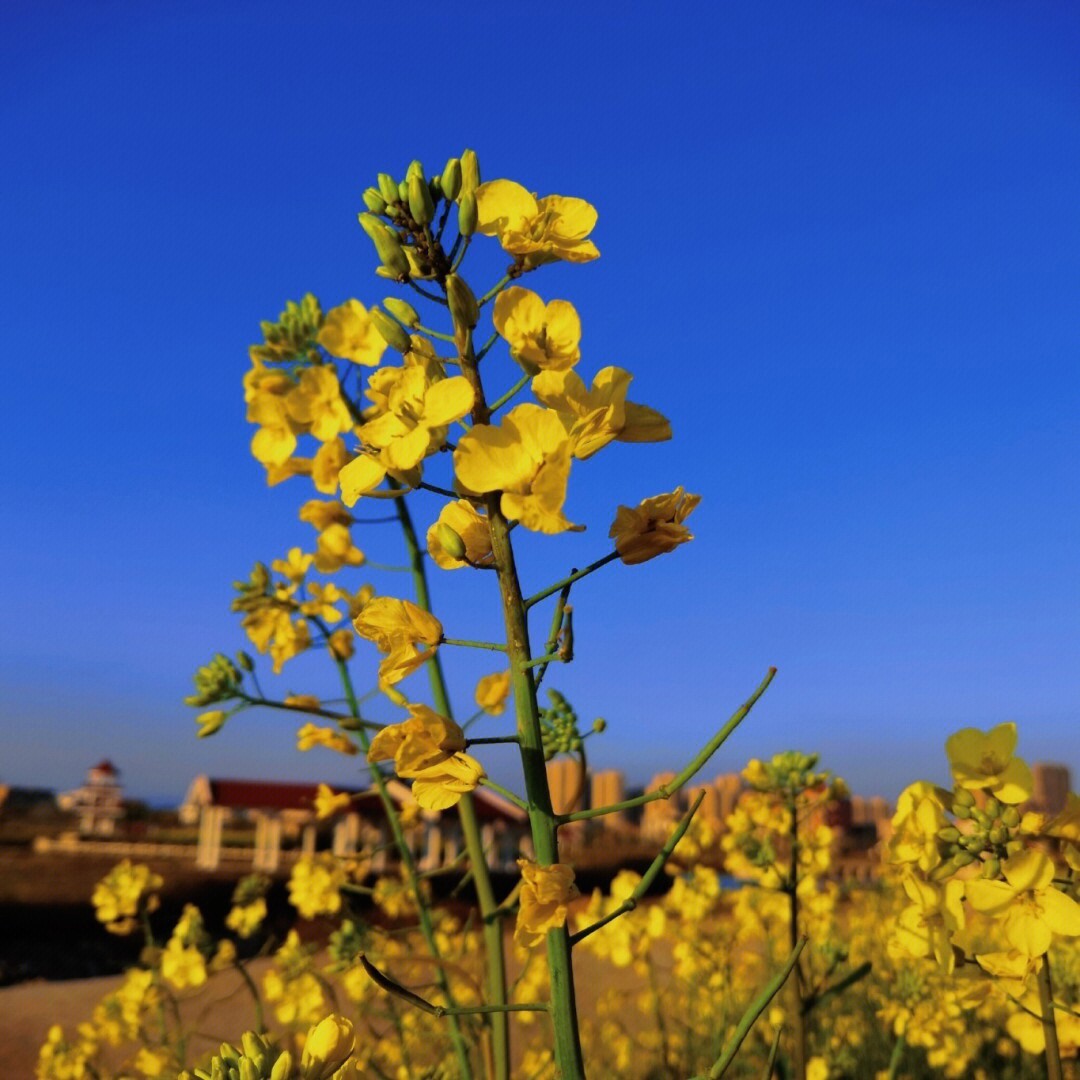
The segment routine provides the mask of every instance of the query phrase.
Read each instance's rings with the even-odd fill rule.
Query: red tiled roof
[[[93,767],[91,771],[101,772],[110,775],[117,775],[119,771],[108,759],[104,759]]]
[[[235,779],[210,779],[212,801],[214,805],[237,809],[272,810],[312,810],[319,785],[312,783],[294,783]]]

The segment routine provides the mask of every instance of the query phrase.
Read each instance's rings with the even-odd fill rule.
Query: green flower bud
[[[242,1036],[241,1042],[244,1055],[249,1058],[262,1069],[262,1060],[268,1056],[268,1045],[259,1035],[251,1031],[245,1031]]]
[[[476,152],[470,149],[466,149],[461,156],[460,160],[461,178],[461,195],[474,193],[481,182],[480,169]]]
[[[386,210],[386,201],[378,189],[374,187],[368,187],[363,193],[362,198],[365,205],[370,212],[377,214],[383,214]]]
[[[241,1056],[239,1050],[227,1042],[223,1042],[219,1049],[219,1055],[223,1062],[234,1064],[238,1064]]]
[[[390,273],[397,279],[402,279],[410,275],[410,266],[407,256],[396,233],[371,213],[360,213],[358,217],[359,222],[375,246],[378,257]]]
[[[1001,870],[1000,861],[996,858],[992,858],[985,861],[980,875],[985,879],[997,879],[1000,875]]]
[[[384,298],[383,306],[400,322],[410,329],[418,326],[420,322],[420,317],[417,311],[406,301],[393,297]]]
[[[965,867],[975,861],[976,857],[969,852],[961,851],[953,855],[950,861],[957,869]]]
[[[1002,808],[997,799],[991,797],[986,802],[983,808],[984,812],[991,822],[999,817]]]
[[[384,173],[380,173],[377,178],[378,188],[380,193],[387,204],[397,201],[398,197],[398,184],[390,174]]]
[[[965,788],[958,788],[954,794],[954,802],[963,806],[972,807],[975,803],[975,799],[973,793],[969,790]]]
[[[466,554],[466,546],[461,536],[451,527],[445,523],[439,523],[436,528],[435,535],[440,547],[452,558],[460,560],[464,559]]]
[[[461,189],[462,183],[462,173],[460,161],[456,158],[450,158],[447,163],[440,178],[440,186],[445,197],[451,201],[456,199]]]
[[[237,664],[243,671],[250,672],[254,671],[254,662],[252,657],[243,650],[237,652]]]
[[[472,236],[476,231],[478,219],[477,201],[474,192],[463,192],[459,200],[458,215],[458,229],[460,234],[467,238]]]
[[[423,180],[425,177],[423,166],[421,160],[414,159],[407,168],[405,179],[409,181],[415,176]]]
[[[377,331],[390,346],[403,354],[409,352],[412,348],[410,337],[402,326],[383,312],[380,308],[373,306],[369,311],[369,318]]]
[[[243,1057],[239,1064],[239,1080],[261,1080],[261,1071],[249,1057]]]
[[[408,200],[408,180],[403,180],[398,183],[397,188],[399,201],[407,204]]]
[[[430,224],[434,216],[434,205],[429,187],[421,175],[413,175],[408,182],[409,208],[414,220],[421,225]]]
[[[606,730],[607,724],[606,720],[603,718],[596,718],[593,723],[592,729],[595,733],[600,734]]]
[[[1015,828],[1019,826],[1021,818],[1018,810],[1015,806],[1009,805],[1002,811],[1001,818],[1002,823],[1008,828]]]
[[[230,1080],[225,1065],[220,1057],[216,1057],[212,1060],[211,1067],[211,1080]]]
[[[971,807],[957,803],[954,803],[951,809],[954,816],[960,819],[969,819],[971,816]]]
[[[1002,827],[996,826],[989,831],[989,839],[990,843],[996,846],[1004,843],[1007,838],[1007,831]]]
[[[446,279],[445,285],[450,312],[456,329],[460,327],[470,330],[476,326],[479,320],[479,309],[477,300],[466,282],[456,274],[449,274]]]
[[[961,834],[957,828],[951,826],[940,829],[936,834],[938,838],[948,843],[955,843],[960,840]]]

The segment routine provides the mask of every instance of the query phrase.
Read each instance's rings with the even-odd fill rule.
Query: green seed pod
[[[386,210],[386,201],[383,197],[378,189],[374,187],[368,187],[363,193],[362,198],[365,205],[370,212],[377,214],[383,214]]]
[[[407,302],[395,297],[384,298],[383,305],[396,319],[407,327],[414,328],[420,324],[420,317],[416,310]]]
[[[429,187],[422,175],[413,175],[408,182],[409,208],[414,220],[421,225],[430,224],[434,216],[434,205]]]
[[[380,308],[373,306],[369,312],[369,318],[377,331],[389,345],[404,354],[411,350],[411,341],[409,336],[400,324],[385,314]]]
[[[425,177],[423,166],[421,161],[414,159],[407,168],[405,179],[408,181],[416,176],[423,180]]]
[[[463,194],[472,194],[481,182],[480,169],[476,152],[470,149],[466,149],[461,156],[460,160],[461,178],[461,192]]]
[[[1018,809],[1014,806],[1009,805],[1004,809],[1001,816],[1001,820],[1004,826],[1011,829],[1019,826],[1021,818]]]
[[[462,173],[460,161],[456,158],[450,158],[447,163],[440,178],[441,189],[446,198],[451,201],[456,199],[462,187]]]
[[[479,320],[479,309],[477,301],[468,284],[458,274],[449,274],[446,279],[445,284],[449,309],[454,322],[455,328],[461,327],[470,330],[476,326]]]
[[[378,188],[380,193],[387,204],[395,202],[398,198],[398,184],[390,174],[384,173],[380,173],[377,178]]]
[[[440,547],[452,558],[459,560],[464,559],[466,554],[466,546],[461,536],[451,527],[445,523],[439,523],[436,528],[435,535]]]
[[[958,788],[954,794],[954,802],[964,806],[971,807],[975,805],[975,799],[973,793],[969,790],[965,788]]]

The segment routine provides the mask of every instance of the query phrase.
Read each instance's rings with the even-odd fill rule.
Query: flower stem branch
[[[574,945],[624,914],[634,910],[645,895],[686,832],[705,795],[704,790],[697,795],[691,806],[649,867],[631,894],[615,910],[596,922],[571,935],[570,944]]]
[[[1053,1004],[1052,987],[1049,964],[1049,953],[1042,957],[1042,963],[1037,974],[1037,982],[1039,994],[1041,1020],[1045,1042],[1045,1055],[1047,1080],[1062,1080],[1062,1067],[1059,1043]]]
[[[381,729],[383,725],[376,722],[364,720],[357,715],[346,714],[320,708],[294,706],[282,701],[277,701],[261,697],[252,697],[245,695],[243,699],[253,706],[272,708],[298,714],[311,715],[340,722],[347,722],[350,728],[360,727],[376,731]]]
[[[672,780],[651,792],[608,806],[559,815],[557,819],[559,824],[598,817],[637,807],[661,799],[668,799],[679,790],[702,769],[716,751],[745,718],[770,685],[777,671],[776,667],[770,667],[766,675],[755,691],[706,744],[684,769]]]
[[[506,646],[502,644],[464,639],[448,638],[444,636],[442,639],[443,644],[455,646],[469,647],[484,650],[493,651],[506,652]]]
[[[528,373],[524,373],[513,386],[491,404],[489,408],[490,413],[493,414],[500,408],[514,398],[529,382],[531,377]]]
[[[555,583],[551,586],[528,598],[525,602],[525,607],[529,609],[548,597],[559,591],[567,585],[572,584],[597,570],[618,557],[618,551],[613,551],[583,568],[579,570],[575,569],[565,578]]]
[[[805,935],[799,939],[784,965],[767,984],[746,1010],[720,1056],[706,1075],[708,1080],[719,1080],[724,1076],[746,1037],[757,1020],[784,985],[798,961],[799,957],[807,942]]]
[[[501,785],[493,781],[489,777],[485,777],[479,782],[484,786],[490,788],[508,801],[527,812],[529,808],[528,804],[518,796]]]

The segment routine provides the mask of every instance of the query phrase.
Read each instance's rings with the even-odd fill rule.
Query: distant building
[[[14,787],[6,784],[0,784],[0,816],[7,819],[48,818],[54,817],[58,812],[57,799],[53,791],[43,788]]]
[[[56,800],[61,809],[75,814],[78,818],[79,832],[85,836],[107,837],[115,834],[118,822],[124,817],[123,794],[119,770],[106,758],[88,770],[86,780],[82,787],[59,795]]]
[[[624,778],[622,772],[615,770],[602,770],[591,775],[590,809],[613,805],[624,800]],[[621,827],[626,824],[624,812],[619,812],[596,819],[596,823],[603,828]]]
[[[683,811],[683,802],[680,791],[666,799],[660,798],[645,804],[641,822],[641,832],[647,839],[667,839]],[[652,778],[646,788],[646,794],[650,794],[674,781],[676,777],[675,772],[661,772]]]
[[[1064,765],[1055,763],[1036,763],[1033,767],[1033,787],[1032,804],[1035,809],[1043,813],[1053,815],[1060,813],[1066,806],[1071,784],[1070,770]]]
[[[584,808],[586,795],[588,790],[588,776],[577,758],[562,757],[553,759],[547,763],[547,775],[553,810],[557,814],[571,813]]]

